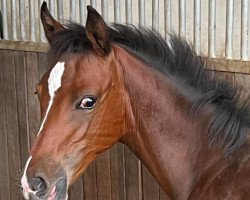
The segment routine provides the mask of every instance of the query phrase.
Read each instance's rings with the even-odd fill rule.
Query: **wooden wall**
[[[20,179],[22,171],[28,157],[28,153],[32,142],[36,136],[39,127],[40,117],[38,102],[36,95],[34,95],[35,87],[41,77],[47,69],[47,59],[44,53],[27,52],[8,50],[0,50],[0,200],[22,200],[20,188]],[[145,168],[130,151],[121,144],[117,144],[108,151],[100,155],[94,163],[86,170],[84,174],[70,190],[70,200],[133,200],[168,200],[167,196],[162,191]],[[250,74],[246,73],[241,73],[240,71],[236,73],[226,72],[215,72],[226,78],[233,82],[244,86],[247,91],[250,91]]]

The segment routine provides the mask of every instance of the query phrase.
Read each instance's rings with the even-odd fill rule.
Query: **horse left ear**
[[[87,6],[88,13],[86,25],[85,30],[86,28],[86,34],[92,45],[95,51],[99,56],[103,57],[107,55],[110,51],[110,45],[108,33],[106,24],[101,16],[93,7],[89,6]]]
[[[45,2],[44,1],[41,7],[41,11],[40,16],[41,14],[41,19],[44,29],[46,37],[50,44],[53,40],[53,37],[56,32],[64,30],[65,28],[58,22],[52,17],[47,7],[47,3]]]

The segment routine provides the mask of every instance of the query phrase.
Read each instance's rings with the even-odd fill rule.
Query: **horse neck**
[[[201,176],[205,174],[205,170],[209,170],[216,162],[218,164],[217,171],[209,174],[211,179],[223,168],[224,164],[219,164],[221,159],[220,154],[207,150],[207,146],[204,134],[205,116],[194,119],[188,116],[187,110],[189,110],[191,105],[168,81],[166,77],[152,69],[119,47],[115,47],[115,52],[117,61],[122,68],[126,89],[130,99],[131,106],[133,113],[133,122],[128,124],[134,125],[127,130],[130,130],[120,141],[130,148],[145,165],[168,195],[174,199],[187,199]]]

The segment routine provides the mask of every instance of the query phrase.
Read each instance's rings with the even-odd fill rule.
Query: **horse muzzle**
[[[67,179],[66,177],[62,177],[58,179],[55,183],[56,184],[51,184],[51,188],[47,188],[45,181],[41,178],[40,177],[35,180],[34,181],[31,185],[32,189],[36,192],[30,192],[29,195],[29,199],[32,200],[67,200]]]

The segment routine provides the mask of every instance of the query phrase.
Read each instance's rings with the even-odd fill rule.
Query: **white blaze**
[[[52,106],[55,94],[55,93],[61,86],[61,79],[64,71],[64,67],[65,63],[63,62],[58,62],[53,68],[50,73],[48,80],[48,90],[50,98],[46,112],[45,116],[42,122],[37,136],[39,135],[43,128],[51,107]],[[36,192],[31,190],[29,187],[28,181],[27,178],[27,169],[30,162],[32,158],[32,156],[30,156],[26,163],[23,175],[21,181],[21,182],[23,189],[23,193],[25,198],[28,199],[28,194],[31,193],[35,194]]]
[[[50,97],[50,102],[49,100],[48,108],[47,108],[45,116],[42,122],[37,136],[39,135],[42,130],[47,117],[49,112],[52,105],[55,94],[55,93],[61,86],[61,79],[64,71],[64,67],[65,63],[63,62],[58,62],[54,67],[50,73],[50,75],[48,79],[48,89]]]

